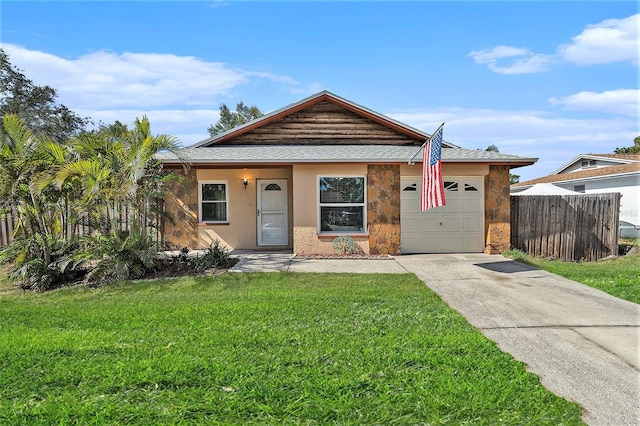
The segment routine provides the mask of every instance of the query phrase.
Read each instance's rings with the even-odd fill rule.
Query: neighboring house
[[[299,254],[334,253],[333,241],[337,236],[350,235],[365,254],[384,254],[446,252],[475,252],[498,253],[509,248],[510,226],[509,172],[511,168],[534,164],[537,159],[462,148],[444,141],[442,152],[446,199],[447,205],[423,212],[419,208],[422,166],[421,146],[429,136],[425,133],[328,92],[323,91],[265,116],[172,154],[160,154],[165,167],[184,174],[185,185],[175,187],[166,198],[165,205],[175,218],[175,224],[165,227],[165,240],[176,247],[203,248],[217,240],[231,249],[287,249]],[[183,162],[191,166],[183,171]],[[415,164],[408,163],[415,156]]]
[[[600,193],[617,192],[622,194],[620,212],[621,236],[640,236],[640,183],[640,154],[581,154],[547,176],[514,184],[511,188],[512,194],[525,190],[538,183],[552,183],[557,186],[577,192],[584,193]]]

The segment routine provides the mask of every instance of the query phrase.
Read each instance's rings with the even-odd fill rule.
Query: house
[[[538,183],[552,183],[559,187],[582,193],[598,193],[617,192],[622,195],[620,213],[621,236],[640,237],[640,154],[580,154],[547,176],[518,183],[512,186],[512,194],[525,190]]]
[[[462,148],[445,141],[442,148],[443,175],[445,183],[446,205],[424,212],[419,209],[422,167],[420,147],[429,136],[425,133],[331,93],[324,91],[172,154],[161,153],[164,166],[184,175],[185,184],[173,187],[164,203],[176,222],[165,227],[165,241],[176,247],[203,248],[218,240],[229,248],[254,250],[287,249],[299,254],[334,253],[333,242],[337,236],[349,235],[365,254],[395,254],[443,252],[474,252],[499,253],[509,248],[510,228],[509,172],[511,168],[533,164],[537,159]],[[182,166],[183,162],[190,166],[185,170]],[[409,162],[415,155],[415,164]]]

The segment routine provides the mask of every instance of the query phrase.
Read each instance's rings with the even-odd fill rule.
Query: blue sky
[[[58,89],[59,101],[80,114],[109,124],[117,119],[127,124],[144,114],[150,118],[153,132],[173,134],[186,146],[208,137],[207,127],[217,121],[221,102],[233,109],[241,101],[269,112],[325,90],[430,133],[445,121],[444,139],[472,150],[495,145],[504,153],[541,158],[536,165],[513,170],[524,180],[546,175],[581,153],[611,153],[616,147],[631,146],[634,137],[640,134],[638,72],[638,5],[635,1],[537,2],[430,2],[304,2],[167,2],[32,2],[3,0],[0,6],[1,27],[0,40],[12,63],[38,84],[46,84]]]

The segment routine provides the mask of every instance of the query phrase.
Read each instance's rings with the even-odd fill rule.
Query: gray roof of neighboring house
[[[636,174],[640,173],[640,162],[634,162],[636,163],[623,164],[612,166],[602,167],[586,170],[582,170],[566,173],[548,175],[543,177],[517,183],[512,186],[516,187],[521,187],[530,186],[539,183],[545,183],[578,181],[603,178],[608,177],[622,175]]]
[[[380,163],[398,163],[409,162],[413,157],[413,162],[418,163],[422,162],[422,149],[414,146],[365,145],[280,145],[273,146],[263,145],[231,145],[225,146],[190,148],[179,149],[176,154],[165,152],[158,154],[157,158],[168,164],[184,162],[195,164],[261,164],[326,163],[367,163],[371,162]],[[480,150],[472,150],[460,148],[442,148],[442,162],[485,163],[502,163],[516,166],[533,164],[537,159],[504,154]]]
[[[580,154],[562,166],[550,173],[550,175],[555,175],[560,174],[570,166],[579,162],[585,159],[603,160],[607,161],[616,162],[621,164],[625,164],[637,162],[640,162],[640,154]]]

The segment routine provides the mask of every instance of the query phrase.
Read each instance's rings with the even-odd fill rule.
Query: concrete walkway
[[[539,376],[543,385],[556,394],[580,404],[584,410],[583,420],[591,425],[640,425],[640,306],[608,295],[595,289],[499,256],[478,254],[422,255],[399,256],[391,260],[302,260],[289,253],[238,253],[241,260],[232,270],[247,272],[260,271],[398,273],[414,273],[445,301],[503,350],[527,365],[528,370]]]
[[[328,259],[302,259],[289,252],[261,252],[239,251],[231,251],[231,256],[238,257],[240,261],[229,271],[234,272],[308,272],[325,273],[329,272],[344,273],[405,273],[409,272],[392,258],[381,260]]]

